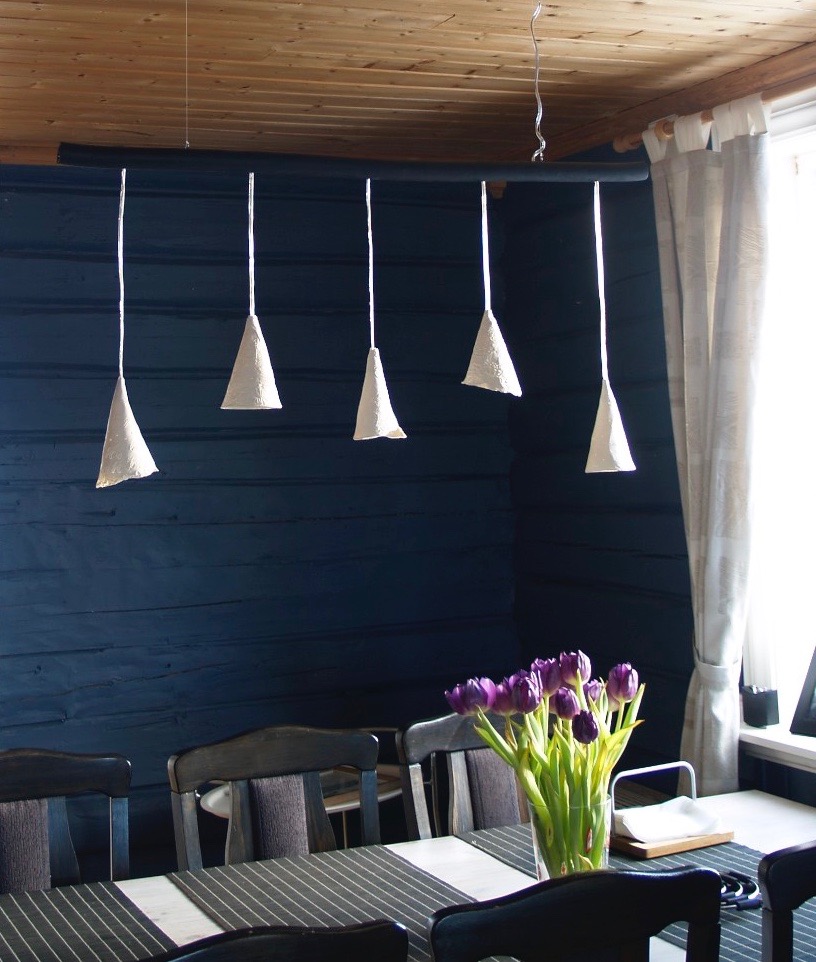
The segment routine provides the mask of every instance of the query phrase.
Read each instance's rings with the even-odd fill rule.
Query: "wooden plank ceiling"
[[[406,160],[511,162],[528,159],[535,147],[534,59],[530,25],[533,3],[521,0],[186,0],[136,0],[0,0],[0,159],[24,161],[50,157],[62,141],[115,146],[184,147],[187,128],[192,148],[259,151]],[[543,130],[551,160],[611,140],[613,136],[667,114],[692,112],[753,91],[816,85],[816,0],[780,0],[764,4],[745,0],[566,0],[545,4],[534,28],[541,52],[540,92],[544,103]]]

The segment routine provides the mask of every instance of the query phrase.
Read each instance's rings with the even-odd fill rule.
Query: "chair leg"
[[[782,962],[793,959],[793,911],[784,911],[777,909],[773,911],[763,906],[762,911],[762,962]]]

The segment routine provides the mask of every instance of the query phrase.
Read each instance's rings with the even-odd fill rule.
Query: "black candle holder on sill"
[[[752,727],[762,728],[779,723],[778,696],[776,689],[761,688],[754,686],[744,686],[742,690],[742,696],[743,718],[746,724]]]

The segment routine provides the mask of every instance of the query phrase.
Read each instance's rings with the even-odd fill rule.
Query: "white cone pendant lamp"
[[[125,198],[126,170],[122,169],[121,178],[117,240],[118,269],[120,294],[119,301],[119,353],[118,376],[110,409],[99,474],[96,483],[97,488],[108,487],[126,480],[142,478],[156,473],[158,469],[142,436],[129,402],[123,371],[124,323],[123,227]]]
[[[254,173],[249,173],[248,193],[249,305],[249,313],[229,383],[220,408],[235,410],[262,410],[282,408],[268,351],[255,309],[255,287],[254,212]]]
[[[601,393],[588,456],[585,469],[586,473],[618,472],[636,470],[630,451],[619,409],[609,381],[606,336],[606,314],[599,182],[594,183],[594,212],[596,259],[600,310],[600,336],[602,379]]]
[[[367,358],[365,376],[358,408],[354,440],[366,440],[383,437],[394,439],[405,439],[406,435],[401,428],[393,411],[378,348],[375,345],[374,324],[373,273],[373,241],[371,203],[371,181],[367,178],[366,187],[369,268],[368,278],[369,301],[370,347]]]
[[[521,397],[522,392],[514,366],[491,306],[491,294],[487,211],[486,184],[481,182],[482,233],[482,257],[485,303],[484,312],[463,384]]]

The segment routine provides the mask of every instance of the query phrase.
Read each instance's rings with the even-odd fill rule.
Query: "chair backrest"
[[[124,756],[69,753],[42,749],[8,749],[0,753],[0,893],[28,891],[81,882],[79,866],[69,827],[66,797],[98,792],[109,797],[110,880],[126,879],[129,874],[128,796],[131,779],[131,764]]]
[[[791,962],[793,955],[793,911],[809,899],[816,896],[816,840],[766,854],[760,862],[758,869],[758,881],[762,898],[762,962]]]
[[[406,930],[399,923],[383,920],[363,923],[340,928],[274,927],[260,927],[226,932],[170,951],[154,958],[152,962],[271,962],[357,962],[368,958],[380,962],[407,962],[408,938]]]
[[[250,860],[333,850],[337,843],[324,805],[319,772],[341,766],[357,770],[359,776],[361,835],[362,844],[377,844],[380,840],[376,769],[379,742],[371,732],[352,730],[331,730],[292,726],[270,726],[175,754],[168,761],[177,856],[180,870],[203,867],[197,816],[196,792],[203,784],[219,780],[230,784],[231,806],[225,860],[229,865]]]
[[[716,962],[719,956],[720,876],[712,870],[695,868],[658,872],[626,872],[598,871],[577,874],[542,882],[502,898],[441,909],[429,920],[429,934],[435,962],[477,962],[491,956],[511,956],[523,962],[556,962],[615,958],[627,962],[649,960],[649,939],[674,921],[688,921],[687,962]]]
[[[452,714],[417,722],[398,732],[396,742],[401,768],[403,800],[409,839],[423,839],[447,833],[456,834],[472,830],[514,824],[526,819],[526,809],[520,804],[518,788],[513,770],[484,743],[474,730],[472,717]],[[441,758],[446,759],[448,778],[448,820],[443,824],[440,811],[439,775],[438,766]],[[433,812],[433,825],[428,807],[423,764],[429,769]],[[496,723],[503,728],[505,720],[497,718]]]

